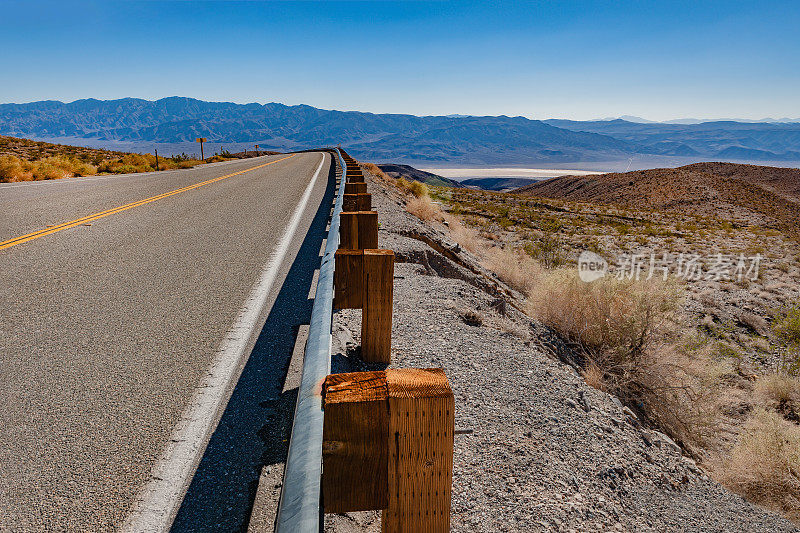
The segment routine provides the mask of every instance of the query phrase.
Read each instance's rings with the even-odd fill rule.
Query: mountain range
[[[0,104],[0,134],[38,139],[79,139],[85,142],[188,143],[200,136],[217,143],[257,143],[266,148],[290,150],[342,144],[355,157],[377,161],[408,162],[439,162],[461,165],[549,165],[572,162],[618,161],[637,156],[675,156],[704,159],[762,161],[800,161],[800,123],[753,123],[722,121],[691,124],[645,123],[618,119],[601,121],[533,120],[522,117],[494,116],[422,116],[326,110],[304,105],[211,102],[181,97],[171,97],[153,101],[131,98],[107,101],[88,99],[71,102],[46,101],[18,104]]]

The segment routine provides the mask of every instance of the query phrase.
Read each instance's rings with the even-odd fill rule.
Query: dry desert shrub
[[[800,375],[800,304],[794,304],[780,311],[775,318],[773,325],[773,329],[776,336],[785,346],[785,351],[781,365],[783,370],[792,375]]]
[[[376,165],[372,163],[358,163],[363,167],[369,172],[375,176],[386,179],[387,180],[392,179],[387,175]]]
[[[56,155],[29,161],[9,155],[0,155],[0,182],[9,182],[33,180],[45,180],[94,175],[98,173],[109,173],[113,174],[151,172],[156,170],[156,157],[151,154],[123,154],[118,157],[102,159],[96,165],[78,157],[65,155]],[[168,158],[159,157],[158,168],[164,170],[191,168],[203,162],[186,156],[177,156]],[[225,159],[217,156],[211,160],[220,161]]]
[[[407,180],[401,177],[394,180],[394,184],[402,191],[412,195],[417,198],[425,197],[429,196],[429,189],[424,183],[414,180]]]
[[[425,221],[437,220],[441,218],[441,212],[437,205],[435,205],[429,196],[421,196],[419,197],[415,197],[409,200],[406,205],[406,210],[410,213]]]
[[[568,268],[549,271],[547,276],[542,277],[535,290],[529,292],[529,309],[533,315],[552,327],[567,339],[583,347],[602,368],[610,368],[617,365],[627,365],[629,361],[635,362],[636,357],[657,337],[663,336],[666,324],[670,322],[678,303],[678,294],[674,287],[664,283],[624,280],[608,277],[589,283],[580,280],[577,273]]]
[[[473,229],[466,226],[456,217],[450,214],[442,213],[442,219],[447,225],[449,229],[451,238],[462,247],[472,253],[476,253],[483,248],[483,244],[477,232]]]
[[[785,513],[788,517],[796,521],[800,518],[800,426],[787,421],[777,414],[759,408],[745,426],[737,443],[726,460],[716,469],[718,477],[722,483],[752,501],[768,508]]]
[[[800,378],[782,373],[774,373],[760,377],[756,383],[754,389],[754,397],[758,404],[764,407],[778,412],[784,415],[784,417],[794,418],[796,422],[800,422],[797,418],[800,408]]]
[[[26,161],[10,155],[2,155],[0,159],[0,181],[8,182],[21,181],[59,179],[67,177],[93,175],[97,173],[97,167],[75,157],[59,156],[52,156],[33,161]]]
[[[510,286],[528,296],[535,291],[543,271],[542,267],[533,259],[522,251],[508,248],[495,247],[486,249],[482,254],[483,258],[481,262],[484,267],[492,271],[502,280]]]
[[[583,374],[587,383],[597,388],[614,394],[630,405],[637,406],[644,416],[687,448],[695,452],[713,435],[717,422],[717,406],[715,400],[722,377],[731,370],[715,363],[700,353],[680,348],[680,323],[676,318],[680,297],[679,289],[671,283],[624,280],[608,277],[587,284],[571,269],[542,270],[527,292],[529,313],[560,334],[582,358]]]
[[[0,155],[0,182],[7,182],[24,181],[32,179],[32,176],[30,172],[24,168],[23,163],[20,159],[9,155]]]

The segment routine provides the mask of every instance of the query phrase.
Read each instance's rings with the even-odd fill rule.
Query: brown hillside
[[[517,194],[549,198],[605,204],[613,204],[629,208],[683,213],[713,217],[739,224],[776,228],[795,235],[800,234],[800,170],[724,163],[700,163],[677,168],[667,168],[592,176],[564,176],[544,181],[515,190]]]

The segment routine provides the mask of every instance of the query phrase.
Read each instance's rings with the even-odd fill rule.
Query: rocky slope
[[[553,334],[518,311],[519,296],[479,265],[475,258],[447,238],[445,227],[432,227],[403,211],[404,196],[377,181],[368,180],[381,223],[379,246],[393,249],[397,255],[394,284],[393,367],[444,367],[456,397],[456,428],[473,430],[472,434],[455,437],[452,531],[633,531],[650,532],[797,531],[793,523],[748,503],[715,483],[666,436],[645,426],[614,397],[587,386],[573,368],[562,362],[567,349]],[[336,313],[334,321],[334,372],[366,370],[357,357],[361,313],[348,310]],[[380,531],[377,512],[326,516],[326,531]]]
[[[454,180],[443,177],[433,173],[417,169],[409,165],[399,164],[381,164],[377,166],[385,173],[393,178],[402,178],[408,180],[414,180],[419,181],[428,185],[452,187],[461,187],[460,183]]]
[[[800,170],[726,163],[699,163],[676,168],[665,168],[588,176],[563,176],[543,181],[517,189],[512,192],[529,196],[602,204],[611,204],[634,209],[655,209],[668,212],[700,214],[731,222],[737,225],[757,225],[769,228],[777,228],[790,234],[797,234],[800,226]]]

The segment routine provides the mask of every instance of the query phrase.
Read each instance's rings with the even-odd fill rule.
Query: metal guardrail
[[[275,531],[279,533],[318,533],[323,526],[321,501],[322,450],[323,434],[322,383],[330,372],[331,360],[331,334],[335,254],[339,245],[339,228],[346,177],[346,166],[338,147],[335,151],[342,171],[342,175],[335,202],[325,249],[321,264],[311,317],[308,337],[284,474],[283,485],[276,520]]]

